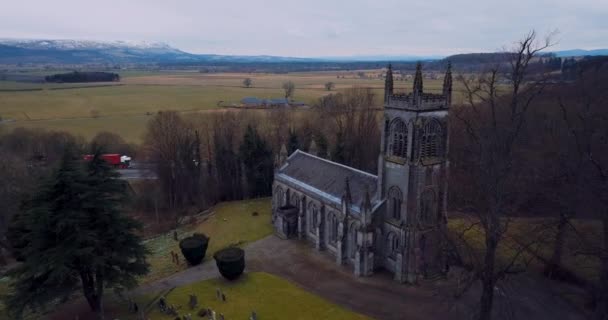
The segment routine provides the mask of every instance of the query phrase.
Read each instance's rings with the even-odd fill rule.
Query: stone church
[[[423,92],[423,78],[420,64],[418,63],[414,79],[413,90],[410,94],[394,92],[392,69],[388,66],[385,83],[383,132],[380,138],[381,150],[378,162],[378,176],[318,157],[313,152],[309,153],[298,150],[282,161],[275,173],[273,187],[272,220],[277,234],[284,238],[300,238],[313,244],[317,250],[329,253],[339,265],[350,265],[357,276],[368,276],[381,268],[393,273],[395,281],[412,283],[421,278],[435,277],[445,271],[446,265],[442,235],[446,227],[447,181],[449,164],[447,159],[448,135],[447,120],[452,94],[452,77],[449,65],[445,76],[441,94]]]

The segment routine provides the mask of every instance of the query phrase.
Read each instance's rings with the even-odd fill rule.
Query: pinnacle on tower
[[[368,186],[366,186],[365,198],[364,199],[362,206],[363,209],[364,207],[364,210],[368,210],[371,211],[372,207],[371,203],[371,199]]]
[[[392,66],[390,63],[387,67],[387,71],[385,81],[385,104],[388,100],[388,97],[393,94],[393,87],[394,89],[393,83],[393,79]]]
[[[285,145],[284,143],[281,147],[281,148],[276,160],[276,166],[279,167],[283,165],[287,159],[288,157],[288,153]]]
[[[443,94],[445,97],[447,102],[447,106],[451,104],[452,86],[452,80],[451,63],[449,60],[448,63],[446,73],[444,77],[443,88]]]
[[[318,148],[314,139],[314,136],[309,147],[308,153],[315,156],[318,156]]]
[[[345,179],[345,188],[343,198],[343,200],[350,204],[352,202],[352,198],[351,193],[349,179],[347,176]]]
[[[423,84],[421,63],[419,61],[416,66],[416,70],[413,87],[413,93],[416,95],[421,95],[423,92]]]

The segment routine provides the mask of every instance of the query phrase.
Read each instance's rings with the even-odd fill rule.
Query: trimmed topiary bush
[[[196,265],[200,264],[203,260],[206,253],[208,247],[209,239],[206,235],[202,234],[195,234],[180,241],[179,246],[183,255],[190,265]]]
[[[222,276],[229,280],[233,280],[239,277],[243,273],[245,266],[245,255],[244,251],[240,248],[236,247],[229,247],[219,251],[214,254],[214,259],[216,260],[216,264]]]

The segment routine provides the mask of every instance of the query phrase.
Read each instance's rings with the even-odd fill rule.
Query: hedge
[[[185,238],[180,241],[179,246],[183,255],[190,265],[197,265],[201,263],[204,259],[209,242],[209,238],[203,234],[196,234]]]
[[[222,276],[229,280],[233,280],[239,277],[243,273],[245,266],[245,255],[244,251],[240,248],[236,247],[229,247],[219,251],[214,254],[214,259],[216,260],[216,264]]]

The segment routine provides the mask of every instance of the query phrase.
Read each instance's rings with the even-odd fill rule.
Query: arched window
[[[309,207],[309,213],[310,217],[309,222],[310,220],[309,227],[309,232],[314,234],[316,231],[317,224],[318,220],[318,209],[316,205],[310,202]]]
[[[329,242],[334,245],[335,245],[337,241],[338,231],[338,227],[339,223],[337,218],[335,214],[331,211],[329,214],[329,226],[328,224],[329,230]]]
[[[284,194],[283,190],[281,187],[277,187],[275,190],[275,202],[276,208],[282,207],[283,206],[283,202]]]
[[[431,158],[440,158],[444,156],[443,151],[443,129],[441,124],[437,119],[432,119],[427,121],[422,130],[420,146],[420,156],[422,159]]]
[[[403,200],[401,190],[397,187],[391,187],[389,190],[388,198],[389,202],[388,207],[389,214],[392,219],[399,220],[401,219],[401,205]]]
[[[423,225],[434,225],[437,214],[437,201],[435,193],[433,190],[427,190],[422,193],[421,197],[420,210],[420,223]]]
[[[387,151],[390,156],[394,156],[403,158],[407,158],[407,126],[401,119],[397,118],[391,122],[390,127],[390,134],[388,138],[389,142]]]
[[[288,206],[290,205],[290,193],[291,193],[290,189],[286,189],[285,194],[284,202],[283,205]]]
[[[399,251],[399,238],[394,232],[390,232],[387,236],[387,250],[388,256],[394,259],[395,259]]]
[[[293,193],[295,194],[292,194],[291,196],[293,199],[293,204],[298,210],[299,213],[300,211],[300,200],[297,194]]]
[[[348,256],[350,259],[354,259],[356,254],[357,248],[356,238],[357,236],[357,230],[358,230],[360,226],[358,222],[354,221],[355,222],[351,222],[348,228],[347,235],[347,240]]]

